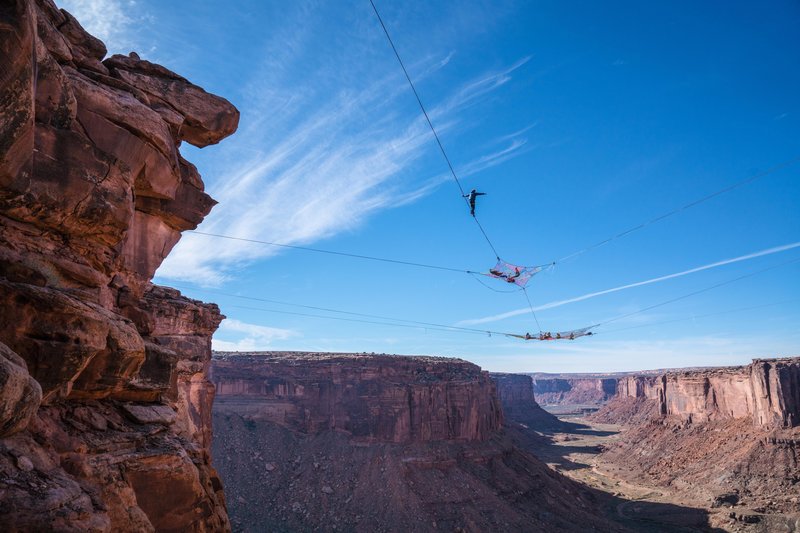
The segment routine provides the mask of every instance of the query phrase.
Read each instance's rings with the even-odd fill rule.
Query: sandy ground
[[[609,517],[636,531],[670,532],[687,531],[711,531],[707,509],[685,506],[663,490],[627,482],[614,473],[618,467],[601,463],[599,456],[602,450],[617,438],[622,428],[616,425],[595,423],[567,414],[560,414],[558,418],[568,424],[562,430],[545,433],[546,439],[531,440],[528,448],[555,470],[575,480],[616,497],[607,502]]]
[[[724,531],[753,533],[771,531],[796,531],[782,524],[776,529],[776,524],[749,524],[733,518],[733,508],[726,506],[710,508],[707,501],[688,501],[684,495],[678,496],[667,488],[643,485],[626,476],[627,466],[605,462],[600,455],[604,448],[610,445],[619,437],[622,427],[617,425],[596,423],[563,411],[558,414],[559,419],[565,423],[562,427],[541,433],[523,427],[517,428],[525,447],[557,471],[573,479],[603,492],[609,496],[605,503],[607,513],[609,518],[634,531],[661,532]]]

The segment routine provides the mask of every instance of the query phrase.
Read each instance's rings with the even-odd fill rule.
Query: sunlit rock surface
[[[475,365],[458,359],[364,354],[267,352],[246,354],[214,353],[211,376],[218,389],[214,407],[214,460],[222,477],[235,531],[416,531],[620,531],[599,512],[596,494],[548,468],[542,461],[522,450],[504,428],[501,403],[493,377]],[[522,376],[530,388],[530,377]]]
[[[733,523],[754,524],[751,531],[795,531],[800,520],[800,466],[797,459],[797,450],[800,445],[800,425],[798,421],[800,358],[758,359],[746,366],[702,369],[689,371],[669,371],[659,375],[629,376],[620,379],[617,396],[592,417],[595,421],[622,424],[625,429],[620,439],[603,452],[601,459],[612,466],[619,475],[638,483],[667,487],[685,500],[697,502],[712,508],[724,506],[734,510],[723,513]]]
[[[680,372],[672,371],[656,376],[629,376],[619,379],[618,398],[638,398],[653,401],[660,414],[680,416],[690,421],[749,418],[758,427],[792,427],[800,425],[800,358],[758,359],[746,366]]]
[[[210,463],[212,385],[206,379],[210,356],[210,337],[223,317],[216,306],[184,298],[175,290],[153,286],[149,280],[184,231],[196,227],[215,203],[205,192],[198,172],[178,151],[182,140],[203,148],[235,132],[239,113],[227,100],[207,93],[175,73],[132,55],[107,57],[104,43],[85,32],[78,21],[48,0],[10,0],[0,11],[0,341],[0,470],[0,529],[7,531],[226,531],[229,527],[220,483]]]
[[[581,377],[577,376],[563,377],[549,376],[545,374],[534,374],[533,381],[534,394],[538,402],[545,405],[556,405],[560,404],[575,405],[599,405],[604,403],[615,396],[617,387],[617,377]]]
[[[351,354],[311,354],[286,352],[267,355],[248,355],[217,353],[213,360],[211,378],[217,389],[217,411],[264,419],[304,433],[317,433],[324,430],[341,431],[363,441],[400,443],[451,440],[485,440],[502,426],[502,410],[495,394],[493,380],[476,365],[461,360],[427,357],[379,356]]]

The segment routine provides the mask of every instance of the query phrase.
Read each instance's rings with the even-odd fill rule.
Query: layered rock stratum
[[[615,531],[621,529],[599,514],[595,493],[557,473],[516,445],[503,428],[502,404],[493,379],[474,364],[455,359],[382,355],[279,352],[244,353],[215,353],[210,375],[218,390],[214,408],[214,460],[225,483],[231,517],[236,531]],[[523,395],[526,384],[530,393],[530,378],[521,375],[522,382],[508,384]],[[501,397],[508,398],[516,394],[503,392]]]
[[[563,425],[558,418],[544,410],[535,399],[533,380],[530,375],[506,373],[492,373],[491,377],[495,382],[500,400],[507,422],[517,423],[540,431],[559,428]]]
[[[314,354],[286,352],[273,357],[217,352],[214,357],[211,376],[217,390],[217,411],[232,412],[254,419],[260,419],[308,434],[328,430],[343,432],[354,439],[365,442],[409,443],[447,440],[460,441],[485,440],[502,426],[503,417],[492,380],[473,365],[460,360],[428,357],[374,356],[351,354]]]
[[[619,380],[617,398],[622,399],[642,399],[654,402],[659,413],[683,418],[690,422],[696,421],[749,418],[755,426],[768,428],[777,427],[792,427],[800,425],[800,358],[758,359],[746,366],[717,368],[692,371],[674,371],[655,376],[627,376]]]
[[[670,371],[660,375],[630,376],[620,379],[617,396],[592,417],[595,421],[624,424],[625,430],[618,441],[601,455],[602,460],[614,466],[620,476],[656,487],[667,487],[685,500],[713,507],[730,507],[728,515],[735,523],[754,531],[796,531],[800,525],[800,468],[796,451],[800,446],[800,429],[798,421],[800,358],[758,359],[746,366],[688,371]]]
[[[544,405],[601,405],[615,396],[618,378],[612,376],[573,376],[569,375],[557,376],[542,374],[533,374],[533,387],[535,398]]]
[[[153,285],[150,280],[183,231],[195,228],[214,205],[195,167],[182,157],[178,147],[184,141],[198,147],[213,145],[236,130],[239,112],[225,99],[208,93],[172,71],[131,55],[106,57],[106,45],[85,31],[73,16],[48,0],[10,0],[0,11],[0,314],[0,530],[11,531],[227,531],[229,527],[221,485],[209,459],[213,387],[206,377],[210,356],[210,338],[222,318],[217,306],[184,298],[178,291]]]

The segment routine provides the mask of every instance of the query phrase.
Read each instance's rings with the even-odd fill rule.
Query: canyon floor
[[[612,461],[600,454],[624,435],[624,426],[599,423],[578,415],[580,409],[571,410],[559,405],[554,411],[561,423],[536,431],[512,421],[513,431],[526,448],[556,471],[574,480],[607,494],[608,498],[599,498],[604,505],[608,518],[633,531],[654,532],[729,531],[744,532],[793,531],[785,526],[775,529],[776,524],[762,519],[757,523],[748,523],[759,512],[738,505],[722,502],[711,503],[707,498],[689,497],[685,493],[664,486],[645,483],[633,476],[631,467],[618,459]]]
[[[455,359],[355,354],[311,354],[295,352],[266,352],[250,354],[215,354],[211,375],[218,391],[213,413],[214,436],[212,454],[223,481],[234,531],[364,531],[444,531],[448,532],[517,531],[621,532],[627,530],[604,516],[596,503],[601,494],[558,474],[517,444],[515,435],[507,432],[493,378],[473,364]],[[527,394],[527,418],[537,427],[554,419],[533,403],[530,377],[518,376]],[[520,434],[521,439],[542,439],[537,433]]]

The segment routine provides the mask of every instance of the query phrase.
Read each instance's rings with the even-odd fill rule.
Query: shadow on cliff
[[[585,424],[560,421],[558,425],[545,428],[533,427],[507,420],[506,431],[515,443],[520,447],[561,472],[584,471],[573,478],[580,482],[583,478],[594,478],[598,486],[582,483],[603,510],[607,518],[630,531],[663,533],[682,532],[720,532],[725,530],[709,526],[709,514],[706,509],[640,499],[627,499],[619,495],[618,488],[610,478],[607,482],[597,481],[590,458],[601,453],[605,447],[599,443],[584,443],[587,437],[601,438],[616,435],[615,431],[596,430]],[[563,444],[574,439],[576,444]]]
[[[592,436],[605,437],[615,435],[619,433],[618,431],[603,430],[599,430],[585,424],[574,422],[562,422],[563,425],[559,427],[558,432],[570,433],[583,436]],[[551,433],[551,430],[547,431]]]
[[[644,533],[654,533],[703,532],[720,533],[726,530],[717,528],[709,526],[709,514],[705,509],[682,506],[674,504],[654,502],[642,500],[628,500],[617,497],[611,497],[607,505],[608,517],[631,530]]]

